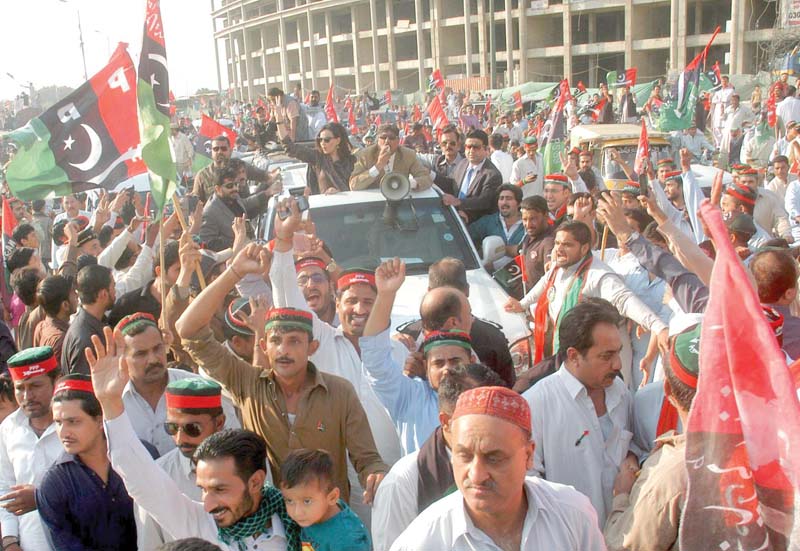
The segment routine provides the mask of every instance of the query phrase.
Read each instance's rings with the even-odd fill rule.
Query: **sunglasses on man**
[[[194,422],[186,423],[182,424],[178,423],[165,422],[163,426],[168,435],[173,436],[177,435],[179,431],[184,433],[187,436],[191,438],[198,438],[202,433],[202,427],[200,423]]]

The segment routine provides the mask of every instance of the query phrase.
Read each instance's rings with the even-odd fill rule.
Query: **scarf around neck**
[[[280,491],[269,483],[265,483],[261,490],[262,498],[256,511],[252,514],[241,519],[231,526],[218,529],[218,536],[221,541],[230,546],[235,545],[241,551],[246,551],[245,541],[246,539],[264,531],[265,526],[273,514],[277,513],[284,526],[287,539],[287,551],[301,551],[300,532],[300,526],[293,521],[288,515],[283,497]]]
[[[417,459],[417,465],[419,470],[417,508],[419,514],[432,503],[449,494],[457,489],[455,483],[451,461],[447,451],[447,447],[442,434],[442,429],[440,425],[434,432],[421,446]]]
[[[537,303],[534,316],[534,333],[535,355],[534,362],[538,364],[544,357],[546,334],[548,329],[549,305],[551,301],[551,295],[555,297],[555,282],[559,269],[552,269],[544,289]],[[552,353],[558,352],[559,341],[558,334],[558,326],[561,318],[577,304],[581,296],[586,280],[586,275],[592,263],[593,257],[591,251],[581,261],[572,280],[566,290],[565,295],[556,319],[552,320],[553,326]]]

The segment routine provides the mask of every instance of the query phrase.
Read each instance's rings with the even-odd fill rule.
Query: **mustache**
[[[483,483],[477,484],[472,482],[468,479],[464,479],[464,489],[472,489],[493,490],[496,488],[496,484],[493,480],[489,480]]]
[[[293,362],[293,359],[291,357],[285,356],[278,356],[275,361],[278,362],[285,362],[289,363]]]

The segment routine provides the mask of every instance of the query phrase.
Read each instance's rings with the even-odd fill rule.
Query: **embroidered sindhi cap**
[[[117,326],[121,333],[126,336],[132,333],[135,333],[144,326],[151,326],[157,329],[159,328],[155,319],[150,313],[138,312],[137,313],[131,314],[121,319]]]
[[[249,337],[255,335],[248,326],[239,316],[251,314],[249,299],[246,297],[240,297],[230,303],[225,313],[225,322],[228,327],[237,334],[245,337]]]
[[[473,414],[486,415],[498,418],[518,426],[529,434],[531,433],[531,415],[528,403],[520,394],[504,387],[492,386],[475,388],[462,393],[459,397],[451,419],[454,420],[462,416]]]
[[[558,184],[563,186],[569,189],[570,185],[567,176],[563,174],[549,174],[545,176],[544,181],[545,184],[551,183],[552,184]]]
[[[15,381],[25,380],[37,376],[42,375],[54,370],[58,367],[58,363],[50,346],[41,346],[27,349],[17,353],[10,357],[7,362],[11,378]]]
[[[699,371],[699,353],[701,329],[701,323],[684,331],[673,337],[670,349],[670,367],[674,375],[682,382],[691,388],[697,388]]]
[[[265,326],[265,331],[268,332],[274,328],[278,328],[286,330],[299,330],[307,332],[311,338],[313,335],[313,317],[311,312],[293,308],[285,307],[287,308],[275,308],[268,311]]]

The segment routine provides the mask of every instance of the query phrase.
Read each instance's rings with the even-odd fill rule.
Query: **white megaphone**
[[[398,202],[408,197],[411,191],[411,185],[408,177],[402,173],[396,172],[388,172],[382,179],[380,183],[380,191],[387,201],[392,202]]]

